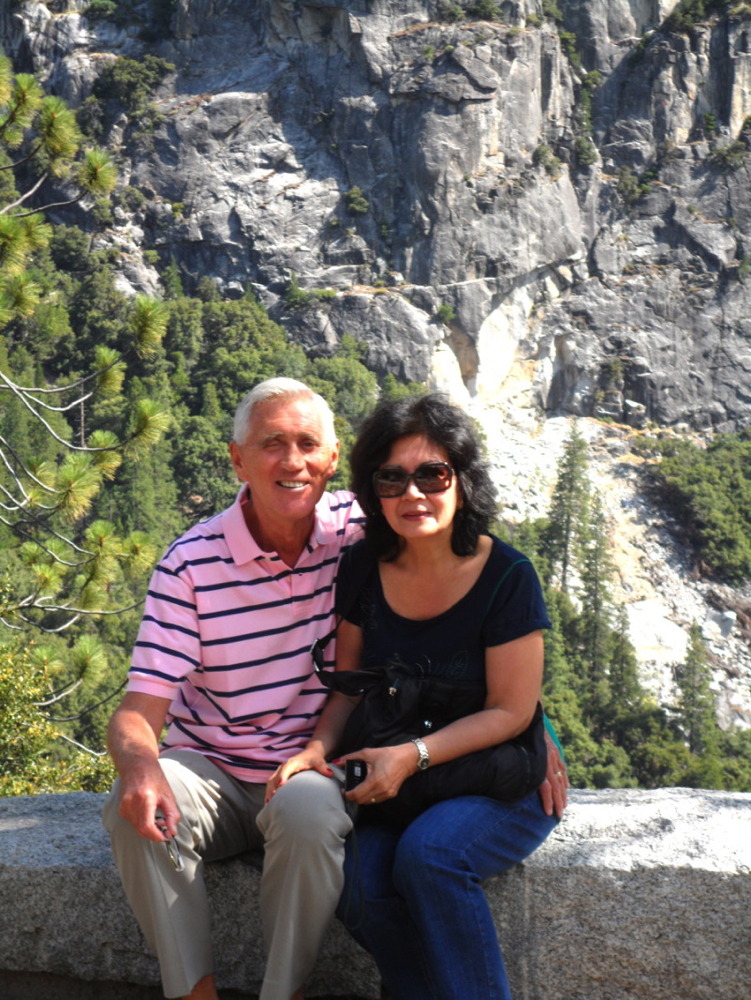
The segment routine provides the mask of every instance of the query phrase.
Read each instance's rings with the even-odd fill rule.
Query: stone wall
[[[682,789],[576,791],[560,828],[527,863],[490,882],[487,888],[504,948],[515,1000],[738,1000],[751,994],[751,954],[748,948],[751,900],[751,795]],[[147,950],[124,899],[98,816],[103,797],[86,793],[0,799],[0,994],[7,1000],[79,1000],[105,996],[110,1000],[159,998],[157,965]],[[214,911],[218,979],[226,999],[256,996],[262,971],[257,901],[259,874],[254,858],[209,864],[207,874]],[[380,982],[370,960],[336,924],[329,933],[307,995],[376,1000]]]

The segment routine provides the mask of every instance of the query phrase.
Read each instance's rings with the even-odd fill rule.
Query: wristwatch
[[[419,756],[417,767],[421,770],[427,769],[430,763],[430,755],[427,747],[423,740],[419,738],[412,739],[412,743],[416,746]]]

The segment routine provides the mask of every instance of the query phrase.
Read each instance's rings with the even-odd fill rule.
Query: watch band
[[[430,755],[427,747],[423,740],[419,738],[414,738],[412,741],[418,752],[419,757],[417,765],[419,770],[423,770],[427,769],[430,763]]]

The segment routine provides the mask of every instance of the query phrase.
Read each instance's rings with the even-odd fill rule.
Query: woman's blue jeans
[[[483,879],[508,869],[531,854],[557,825],[557,819],[544,814],[537,790],[517,803],[502,803],[479,795],[456,798],[434,805],[403,830],[362,819],[348,841],[345,864],[345,887],[337,914],[351,934],[373,956],[393,1000],[512,1000],[493,920],[482,886]]]

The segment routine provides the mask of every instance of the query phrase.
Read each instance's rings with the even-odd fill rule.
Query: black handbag
[[[381,669],[338,672],[318,671],[318,678],[326,687],[360,699],[348,719],[337,750],[339,755],[370,747],[397,745],[428,734],[483,708],[486,695],[485,683],[453,682],[423,674],[402,664],[387,664]],[[546,773],[547,759],[542,708],[538,702],[533,720],[524,732],[510,740],[419,771],[404,781],[396,797],[366,808],[381,817],[405,825],[436,802],[463,795],[483,795],[502,801],[516,801],[540,786]]]

